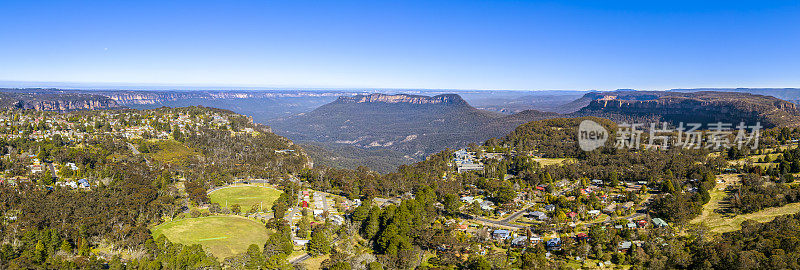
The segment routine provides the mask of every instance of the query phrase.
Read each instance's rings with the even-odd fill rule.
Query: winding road
[[[530,204],[522,209],[512,214],[501,220],[495,220],[487,219],[470,215],[464,215],[469,219],[477,221],[485,225],[491,226],[495,226],[504,228],[509,229],[522,229],[527,227],[527,226],[515,224],[511,223],[525,213],[531,206]]]

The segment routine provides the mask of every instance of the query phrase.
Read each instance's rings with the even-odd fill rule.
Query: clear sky
[[[0,81],[93,82],[213,86],[507,89],[661,89],[691,87],[800,87],[800,1],[578,1],[382,1],[297,1],[146,1],[70,1],[2,0],[0,4]]]

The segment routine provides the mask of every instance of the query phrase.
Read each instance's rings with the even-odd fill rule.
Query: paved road
[[[292,208],[292,211],[284,216],[284,220],[285,218],[291,225],[292,217],[298,212],[299,212],[301,207],[298,207],[297,203],[294,204]],[[302,192],[298,191],[297,196],[297,202],[300,202],[302,199]]]
[[[468,215],[466,215],[467,218],[475,220],[485,225],[501,227],[511,229],[523,229],[529,226],[520,225],[511,223],[520,216],[524,214],[531,206],[529,205],[518,211],[512,214],[501,220],[494,220]]]
[[[311,255],[307,253],[303,255],[295,258],[289,261],[290,264],[295,265],[303,263],[306,260],[312,257],[311,256]]]
[[[329,205],[327,201],[327,198],[325,193],[321,193],[321,197],[323,201],[324,208],[324,212],[326,212],[330,213],[329,210]]]
[[[135,156],[136,155],[140,155],[141,153],[132,143],[128,142],[127,144],[129,148]],[[143,155],[143,157],[145,161],[148,166],[150,165],[150,161],[145,157]]]
[[[476,217],[472,217],[472,219],[484,224],[485,225],[489,226],[500,227],[508,229],[520,229],[528,227],[526,226],[520,225],[493,220]]]
[[[528,209],[532,206],[530,204],[522,209],[514,213],[513,213],[500,221],[506,223],[507,223],[511,222],[515,220],[528,211],[526,210]]]

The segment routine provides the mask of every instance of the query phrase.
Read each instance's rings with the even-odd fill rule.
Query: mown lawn
[[[550,165],[560,165],[566,163],[564,162],[569,162],[574,161],[574,159],[568,158],[533,158],[533,160],[539,163],[543,166]]]
[[[252,205],[259,204],[264,212],[270,211],[273,202],[279,197],[282,192],[279,190],[269,187],[250,185],[245,185],[241,186],[232,186],[217,190],[209,194],[209,198],[212,203],[217,203],[223,207],[237,204],[241,207],[242,211],[249,211]]]
[[[238,254],[245,252],[250,244],[256,244],[260,247],[263,246],[271,232],[261,223],[251,219],[235,216],[208,216],[210,217],[190,218],[171,221],[157,226],[151,229],[154,238],[164,234],[171,242],[180,243],[186,245],[199,244],[203,246],[204,250],[213,254],[220,260]]]

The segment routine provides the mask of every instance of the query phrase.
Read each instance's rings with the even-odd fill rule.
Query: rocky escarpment
[[[341,97],[335,101],[320,107],[310,112],[272,121],[270,125],[274,128],[277,134],[289,137],[295,141],[342,145],[373,149],[385,149],[400,152],[412,158],[421,158],[448,148],[454,149],[466,146],[470,143],[483,141],[490,138],[503,136],[519,125],[530,121],[555,117],[559,114],[535,111],[526,111],[512,115],[508,115],[476,109],[456,94],[445,94],[432,97],[402,94],[391,95],[381,94],[372,94]]]
[[[458,94],[444,94],[431,97],[425,96],[402,94],[393,95],[381,94],[371,94],[369,95],[343,96],[338,98],[336,102],[347,103],[388,103],[392,104],[396,103],[413,104],[442,104],[465,105],[469,105]]]
[[[133,104],[146,105],[161,104],[165,102],[189,98],[194,95],[190,93],[166,93],[144,92],[105,92],[104,95],[120,104],[126,104],[124,105]]]
[[[239,91],[205,90],[203,91],[97,91],[96,94],[108,97],[123,105],[173,105],[177,102],[185,102],[194,103],[191,105],[214,105],[212,104],[203,104],[204,101],[233,100],[244,100],[249,99],[256,100],[286,98],[304,97],[308,98],[329,97],[339,96],[344,93],[330,92],[298,91]]]
[[[772,97],[743,93],[721,92],[699,92],[691,93],[669,92],[643,92],[617,91],[605,93],[592,93],[588,105],[574,114],[578,116],[587,115],[606,117],[616,120],[643,120],[694,123],[706,123],[717,122],[734,123],[745,122],[751,124],[759,121],[764,127],[787,126],[796,126],[800,118],[800,114],[793,103]]]
[[[98,95],[63,93],[30,93],[8,92],[0,92],[0,107],[7,108],[27,109],[45,111],[54,111],[63,112],[81,110],[96,110],[121,108],[121,106],[115,101],[106,97]]]

